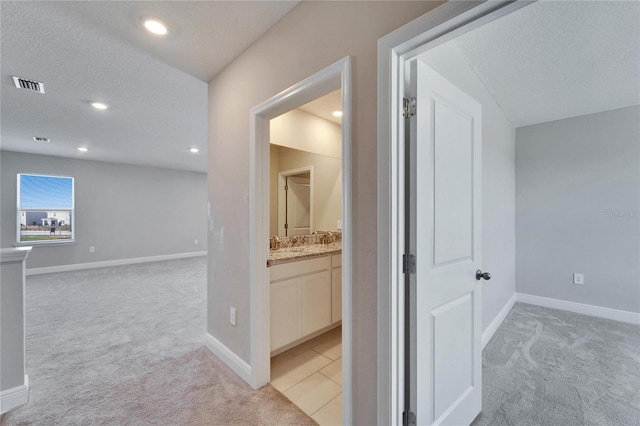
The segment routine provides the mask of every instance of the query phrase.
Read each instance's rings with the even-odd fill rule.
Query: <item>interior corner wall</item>
[[[284,147],[276,147],[271,155],[277,155],[277,160],[272,159],[271,164],[277,167],[270,170],[272,185],[270,191],[271,213],[275,202],[276,226],[271,231],[270,235],[277,235],[277,208],[279,191],[278,186],[278,172],[309,166],[313,166],[313,204],[314,222],[313,231],[337,231],[337,220],[342,220],[342,163],[340,159]]]
[[[516,264],[517,292],[632,312],[640,312],[640,129],[640,105],[518,128],[516,134],[516,209],[517,260]],[[574,285],[572,273],[584,273],[584,285]]]
[[[439,2],[302,2],[235,60],[209,84],[208,182],[211,205],[208,282],[208,332],[246,362],[250,363],[250,284],[249,273],[250,183],[250,109],[346,56],[352,56],[352,89],[353,99],[352,162],[350,166],[353,182],[353,326],[353,358],[358,361],[352,366],[354,424],[376,424],[377,402],[376,374],[377,368],[377,317],[375,307],[377,303],[376,248],[376,141],[377,41],[386,34],[438,6]],[[228,314],[230,306],[237,307],[237,322],[235,327],[229,324]]]
[[[27,268],[36,268],[205,251],[207,238],[207,182],[205,173],[183,171],[12,152],[0,151],[1,174],[0,239],[1,247],[12,247],[16,242],[16,227],[17,173],[28,173],[74,177],[75,191],[75,244],[35,245],[26,262]],[[95,253],[88,252],[90,245],[95,247]]]
[[[516,293],[515,258],[516,247],[515,206],[515,128],[503,111],[468,64],[453,42],[448,42],[428,51],[424,56],[428,65],[481,104],[482,108],[482,269],[491,272],[491,281],[482,281],[482,306],[483,330],[487,328]]]

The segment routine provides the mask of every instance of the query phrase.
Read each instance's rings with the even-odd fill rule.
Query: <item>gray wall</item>
[[[250,176],[249,112],[251,108],[348,55],[353,58],[353,143],[351,171],[353,178],[353,329],[353,356],[357,361],[349,373],[353,379],[354,425],[376,425],[377,312],[376,213],[376,81],[377,42],[379,38],[437,6],[438,2],[302,2],[229,65],[209,85],[209,104],[208,175],[211,210],[208,281],[208,332],[246,362],[250,362],[250,277],[246,262],[250,255],[249,234],[251,213],[249,204]],[[229,306],[237,307],[237,327],[229,325]]]
[[[640,313],[640,220],[638,213],[640,202],[640,107],[636,106],[519,128],[516,133],[516,275],[518,292]],[[585,273],[585,285],[573,285],[573,272]]]
[[[75,177],[75,245],[35,246],[27,261],[27,268],[52,266],[202,251],[206,250],[206,221],[207,187],[206,174],[201,173],[91,161],[0,151],[1,170],[0,239],[2,247],[12,247],[16,241],[16,173],[28,173],[70,176]],[[95,253],[89,253],[89,246],[95,246]],[[195,239],[199,241],[198,245],[193,244]]]
[[[456,47],[453,42],[448,42],[425,53],[426,63],[448,80],[468,94],[482,105],[482,269],[490,272],[492,276],[491,281],[484,281],[482,285],[482,307],[483,329],[490,325],[516,291],[515,276],[515,128]]]
[[[24,385],[25,349],[24,342],[24,283],[23,260],[19,261],[5,261],[0,264],[0,392]]]

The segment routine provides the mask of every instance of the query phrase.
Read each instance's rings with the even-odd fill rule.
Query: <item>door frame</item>
[[[405,181],[404,176],[405,140],[402,101],[409,88],[407,84],[408,61],[412,60],[425,51],[535,2],[530,0],[511,1],[485,1],[463,2],[449,1],[378,40],[377,129],[377,153],[378,157],[377,172],[378,203],[377,208],[377,308],[378,312],[377,329],[377,414],[378,424],[401,425],[404,408],[404,369],[405,345],[404,332],[405,300],[402,261],[405,243],[404,232],[405,197],[404,193]]]
[[[250,109],[250,260],[250,318],[251,366],[250,385],[256,389],[266,385],[270,380],[270,313],[269,272],[266,265],[269,255],[270,180],[269,175],[270,162],[269,151],[269,123],[271,119],[338,89],[342,90],[341,97],[343,114],[342,119],[342,262],[342,301],[343,415],[343,424],[352,424],[353,414],[352,394],[353,390],[352,383],[353,362],[352,355],[352,229],[352,129],[352,108],[351,57],[347,56],[258,105]]]
[[[293,176],[307,172],[310,174],[310,232],[313,232],[314,228],[314,181],[313,166],[311,165],[289,170],[278,172],[278,188],[277,192],[278,220],[277,232],[279,233],[284,228],[285,218],[284,211],[287,207],[286,205],[284,192],[285,178],[291,176]]]

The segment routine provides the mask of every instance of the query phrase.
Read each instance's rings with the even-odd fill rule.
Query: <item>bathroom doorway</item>
[[[277,211],[278,228],[271,230],[269,261],[271,385],[321,425],[337,425],[342,423],[342,225],[342,121],[341,90],[338,89],[270,120],[270,173],[272,182],[277,175],[277,188],[271,186],[270,201],[270,213]]]
[[[258,389],[269,382],[320,424],[348,424],[352,423],[351,384],[351,217],[350,136],[351,122],[350,99],[350,58],[347,57],[257,106],[251,112],[252,137],[251,198],[252,216],[251,243],[252,322],[251,349],[251,384]],[[309,167],[309,204],[308,227],[299,233],[292,232],[290,220],[286,229],[279,224],[278,207],[286,203],[278,188],[284,171],[290,186],[292,177],[285,172]],[[313,107],[329,99],[337,100],[337,107],[324,110],[330,119]],[[299,185],[305,188],[307,176],[297,176]],[[305,228],[308,218],[301,214],[299,226]],[[306,133],[300,131],[301,126],[315,129]],[[297,125],[286,124],[288,118],[295,119]]]

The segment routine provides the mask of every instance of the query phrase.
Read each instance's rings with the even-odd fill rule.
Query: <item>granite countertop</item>
[[[269,257],[267,264],[268,267],[273,265],[324,256],[327,255],[341,253],[342,245],[341,241],[328,244],[316,244],[270,250]]]

